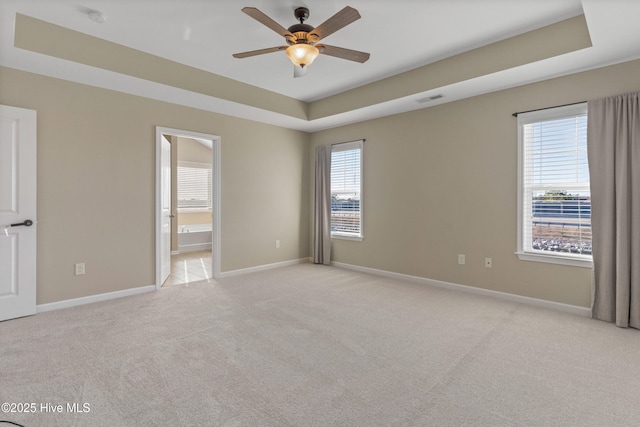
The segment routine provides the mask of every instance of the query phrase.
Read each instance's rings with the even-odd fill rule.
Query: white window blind
[[[524,254],[535,254],[558,259],[591,261],[591,206],[586,134],[587,122],[586,103],[575,106],[562,107],[518,115],[520,156],[519,239],[518,252]]]
[[[337,236],[362,238],[362,153],[363,141],[356,141],[332,146],[331,159],[331,231],[333,236]]]
[[[179,162],[177,170],[177,192],[178,198],[177,207],[179,212],[194,211],[210,211],[212,207],[212,172],[211,165],[202,163],[184,162]]]

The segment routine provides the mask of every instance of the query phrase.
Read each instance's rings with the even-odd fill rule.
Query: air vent
[[[437,99],[442,98],[443,98],[443,95],[439,94],[437,95],[435,95],[428,97],[416,100],[417,103],[425,103],[430,102]]]

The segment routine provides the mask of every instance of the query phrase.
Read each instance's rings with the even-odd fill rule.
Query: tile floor
[[[195,252],[190,252],[172,256],[171,274],[162,286],[167,286],[183,284],[198,281],[210,279],[212,276],[212,253],[209,251],[199,251]]]

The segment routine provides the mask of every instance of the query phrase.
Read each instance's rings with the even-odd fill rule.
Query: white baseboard
[[[405,280],[411,282],[423,284],[470,293],[498,298],[504,300],[536,306],[573,314],[585,317],[591,317],[591,309],[589,308],[507,293],[420,277],[338,262],[332,262],[331,265],[337,267],[395,279]],[[83,297],[37,305],[35,312],[39,313],[123,297],[135,295],[156,290],[155,284],[141,287]],[[235,270],[220,273],[219,278],[223,278],[258,272],[312,261],[310,257],[292,260]]]
[[[141,287],[112,292],[71,299],[51,303],[41,304],[36,306],[36,313],[40,313],[87,304],[123,297],[135,295],[156,290],[156,285],[150,285]],[[229,277],[256,272],[302,263],[311,262],[311,258],[303,258],[292,260],[231,271],[220,273],[219,278]]]
[[[585,317],[591,317],[591,308],[555,302],[541,299],[486,289],[425,278],[382,270],[337,262],[331,262],[333,266],[390,278],[399,279],[417,283],[425,284],[437,287],[498,298],[504,300],[536,306],[573,314]]]
[[[146,286],[100,294],[77,298],[50,303],[37,305],[36,308],[36,313],[40,313],[55,310],[77,306],[97,302],[135,295],[147,292],[154,291],[156,289],[155,285]]]
[[[217,278],[223,278],[241,275],[251,273],[268,270],[276,268],[298,264],[303,263],[309,262],[312,260],[309,258],[303,258],[299,259],[292,260],[269,264],[246,268],[244,269],[233,270],[225,272],[221,272]]]

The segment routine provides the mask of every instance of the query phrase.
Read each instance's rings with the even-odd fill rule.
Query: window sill
[[[352,235],[346,234],[332,233],[331,235],[331,239],[345,240],[356,241],[363,241],[363,236]]]
[[[593,264],[592,260],[588,259],[573,257],[562,257],[550,255],[529,253],[520,252],[516,252],[516,254],[521,261],[528,261],[548,263],[564,265],[587,268],[592,268]]]

